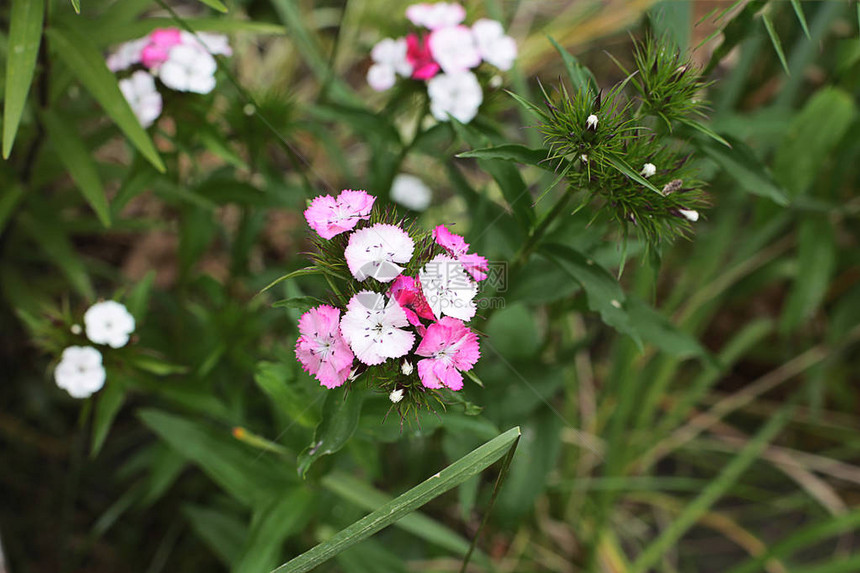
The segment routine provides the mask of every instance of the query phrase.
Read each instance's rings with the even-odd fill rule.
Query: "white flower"
[[[596,115],[592,114],[587,117],[586,123],[586,127],[587,129],[596,130],[596,129],[598,125],[598,118]]]
[[[696,210],[679,209],[678,211],[683,217],[692,222],[697,222],[699,218],[699,214]]]
[[[78,324],[72,324],[70,328],[71,333],[75,335],[79,335],[83,332],[82,327]]]
[[[396,389],[389,394],[389,398],[392,403],[399,403],[403,399],[404,393],[404,389]]]
[[[157,91],[154,79],[150,74],[142,70],[137,70],[129,77],[119,81],[119,88],[139,121],[144,128],[149,127],[161,114],[163,103],[161,94]]]
[[[381,282],[389,282],[401,274],[403,268],[394,263],[406,264],[411,260],[415,243],[404,230],[394,225],[380,223],[354,232],[350,236],[349,241],[344,253],[348,266],[352,274],[357,280],[362,281],[372,277]]]
[[[158,76],[165,85],[173,90],[205,94],[211,92],[215,86],[215,79],[214,75],[217,69],[217,64],[214,58],[207,52],[191,45],[178,45],[170,49],[167,61],[160,65],[158,69]]]
[[[180,36],[182,44],[196,47],[213,55],[217,55],[232,56],[232,49],[226,36],[219,34],[204,32],[197,32],[196,36],[186,31],[181,31]]]
[[[413,68],[407,58],[407,43],[404,37],[396,39],[386,38],[377,43],[371,50],[371,57],[374,63],[384,65],[390,67],[398,74],[404,77],[408,77],[412,74]]]
[[[373,64],[368,70],[366,79],[371,88],[375,91],[385,91],[393,87],[396,81],[396,74],[394,68],[383,64]]]
[[[466,71],[481,64],[481,55],[475,42],[475,38],[470,29],[464,26],[456,26],[433,30],[427,40],[427,45],[434,60],[447,75]]]
[[[470,72],[456,74],[439,74],[428,81],[427,88],[431,103],[430,108],[432,114],[438,121],[448,121],[449,114],[462,123],[468,123],[476,116],[483,99],[483,93],[480,85],[475,75]]]
[[[135,319],[127,310],[125,306],[115,301],[110,300],[94,304],[84,313],[84,320],[87,337],[96,344],[105,344],[115,348],[121,347],[128,343],[131,334],[135,328]]]
[[[430,205],[432,197],[432,192],[428,186],[419,178],[413,175],[402,173],[396,176],[393,181],[390,196],[391,200],[403,206],[416,211],[423,211]]]
[[[409,326],[405,312],[395,300],[386,298],[381,294],[362,290],[351,298],[340,324],[341,333],[358,359],[363,363],[369,365],[381,364],[390,358],[399,358],[410,351],[414,343],[414,334],[399,328]]]
[[[116,51],[112,53],[107,57],[106,64],[109,70],[116,72],[124,70],[140,62],[143,49],[149,42],[149,38],[145,37],[137,40],[127,42],[120,45]]]
[[[485,19],[480,19],[473,24],[472,31],[479,52],[482,59],[501,70],[506,71],[512,67],[517,55],[517,45],[513,38],[505,34],[501,23],[495,20]]]
[[[465,17],[465,10],[462,5],[455,3],[438,2],[434,4],[429,4],[425,3],[412,5],[407,8],[406,13],[407,18],[416,26],[423,26],[431,30],[439,28],[454,26],[461,23]]]
[[[401,373],[405,376],[409,376],[414,371],[414,367],[412,363],[407,360],[404,360],[401,365]]]
[[[656,166],[651,163],[645,163],[640,173],[644,178],[648,178],[652,176],[656,173]]]
[[[61,359],[53,373],[57,386],[67,391],[74,398],[86,398],[103,387],[106,377],[106,373],[102,363],[102,355],[96,348],[88,347],[70,346],[63,351]]]
[[[437,255],[419,271],[419,279],[424,296],[435,316],[441,318],[443,314],[465,321],[469,320],[475,315],[476,306],[473,300],[477,293],[478,288],[476,283],[472,281],[461,263],[457,260],[446,255]]]

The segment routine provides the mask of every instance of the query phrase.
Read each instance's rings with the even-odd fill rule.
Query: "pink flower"
[[[406,56],[408,64],[412,66],[412,73],[411,78],[419,80],[427,80],[432,78],[439,72],[440,68],[439,64],[434,61],[426,42],[413,33],[406,36],[407,52]]]
[[[151,69],[158,66],[166,61],[169,56],[170,49],[182,43],[180,30],[173,28],[168,29],[155,29],[148,37],[149,42],[143,49],[141,53],[141,60],[144,66]]]
[[[464,325],[462,321],[449,317],[445,317],[428,327],[422,340],[415,351],[417,355],[427,357],[418,362],[418,373],[422,383],[426,388],[436,389],[444,387],[457,391],[463,387],[462,371],[469,371],[480,358],[480,352],[477,335]]]
[[[421,290],[420,283],[413,277],[405,275],[400,275],[394,280],[389,291],[389,296],[394,298],[406,314],[408,322],[422,330],[423,328],[420,318],[435,321],[436,319]]]
[[[428,37],[426,43],[434,60],[446,74],[454,74],[466,71],[481,64],[481,54],[478,50],[472,30],[464,26],[454,26],[434,30]]]
[[[297,341],[295,352],[304,370],[313,375],[327,388],[334,388],[342,385],[348,379],[354,356],[340,332],[340,310],[327,305],[321,305],[306,312],[299,320],[300,337]]]
[[[479,281],[483,280],[487,278],[488,262],[485,257],[472,253],[468,253],[470,246],[462,236],[452,233],[444,225],[440,225],[433,229],[433,236],[437,244],[441,246],[453,257],[459,261],[474,280]]]
[[[328,195],[316,197],[305,211],[304,214],[309,226],[325,239],[330,239],[339,234],[353,229],[360,219],[368,220],[375,198],[363,191],[343,190],[336,199]]]

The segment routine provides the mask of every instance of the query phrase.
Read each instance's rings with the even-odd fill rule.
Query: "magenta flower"
[[[408,63],[412,66],[412,78],[419,80],[428,80],[432,78],[439,72],[440,68],[439,64],[435,62],[426,41],[423,40],[413,33],[406,36],[407,50],[406,58]]]
[[[436,243],[441,246],[453,257],[459,261],[474,280],[481,281],[487,278],[487,272],[489,268],[487,259],[483,256],[468,252],[470,245],[466,242],[462,236],[452,233],[444,225],[440,225],[433,229],[433,236]]]
[[[370,214],[375,198],[364,191],[358,190],[343,190],[336,199],[328,195],[316,197],[304,213],[306,219],[310,227],[314,229],[323,239],[330,239],[339,234],[354,228],[359,221],[369,219]]]
[[[143,49],[141,53],[141,60],[144,66],[151,69],[158,66],[166,61],[169,56],[170,49],[182,43],[180,30],[173,28],[166,29],[155,29],[148,37],[149,42]]]
[[[327,305],[321,305],[311,309],[302,316],[299,321],[300,336],[296,344],[296,355],[304,370],[313,375],[327,388],[334,388],[342,385],[348,378],[355,357],[340,332],[340,310]]]
[[[404,311],[410,324],[420,329],[424,328],[419,318],[435,321],[436,319],[421,290],[420,283],[413,277],[405,275],[400,275],[394,280],[389,291],[389,296],[395,299],[396,301]]]
[[[427,357],[418,362],[418,371],[420,380],[425,387],[435,389],[446,387],[455,391],[459,390],[464,386],[461,372],[471,370],[480,357],[480,352],[477,335],[456,318],[444,317],[428,327],[424,336],[415,351],[417,355]]]

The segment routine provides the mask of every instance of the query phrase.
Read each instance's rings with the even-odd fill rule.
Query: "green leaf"
[[[172,364],[158,357],[145,354],[135,354],[128,357],[129,364],[144,371],[148,372],[157,376],[167,376],[175,374],[183,374],[187,372],[188,368],[184,366]]]
[[[322,457],[338,452],[350,439],[358,426],[362,403],[362,397],[356,393],[351,395],[347,394],[346,389],[328,390],[322,412],[322,419],[316,429],[312,443],[298,457],[298,471],[300,476],[304,477],[312,464]]]
[[[417,486],[391,501],[378,508],[370,514],[334,535],[326,541],[318,545],[275,570],[279,573],[303,573],[326,561],[419,508],[431,500],[459,485],[482,471],[515,449],[520,436],[519,427],[514,427],[481,446]]]
[[[80,14],[81,9],[80,0],[71,0],[71,2],[72,6],[76,13],[76,14]]]
[[[183,505],[182,512],[197,535],[228,568],[242,556],[243,544],[248,535],[247,527],[239,517],[212,508],[193,505]]]
[[[836,268],[837,246],[833,225],[824,217],[809,217],[801,220],[798,238],[797,274],[781,316],[780,329],[783,333],[791,332],[806,322],[823,301],[830,285],[832,276]]]
[[[124,385],[117,380],[109,380],[105,387],[98,395],[94,413],[90,454],[90,458],[95,458],[100,451],[108,434],[110,428],[123,403],[125,396],[125,390]]]
[[[557,265],[576,281],[581,284],[587,296],[589,309],[599,313],[604,323],[631,337],[641,349],[642,343],[639,334],[631,323],[630,318],[624,309],[625,299],[624,293],[616,279],[592,260],[588,259],[580,253],[566,246],[557,244],[549,244],[541,247],[540,252]]]
[[[716,141],[725,146],[731,148],[731,144],[723,137],[705,125],[698,121],[683,117],[677,117],[676,121],[693,129]]]
[[[655,186],[629,165],[622,158],[611,155],[608,155],[608,159],[611,166],[626,176],[632,179],[641,185],[662,196],[662,192]]]
[[[672,547],[709,509],[740,477],[746,469],[758,459],[767,445],[787,423],[794,408],[791,405],[784,407],[769,419],[754,437],[749,440],[743,448],[704,489],[662,532],[657,538],[642,551],[630,569],[630,573],[644,573],[652,569],[666,551]]]
[[[38,244],[50,261],[58,266],[66,276],[71,286],[85,299],[91,301],[95,300],[95,291],[84,266],[83,261],[65,232],[61,223],[53,213],[43,211],[35,215],[28,212],[23,212],[18,216],[17,221],[34,242]]]
[[[782,187],[775,181],[766,166],[759,161],[751,148],[740,140],[726,136],[727,141],[732,147],[729,149],[712,141],[700,138],[696,140],[697,145],[702,152],[722,167],[726,174],[735,179],[746,192],[768,198],[779,205],[784,206],[788,204],[789,199]]]
[[[801,111],[795,116],[774,157],[773,167],[778,181],[794,196],[807,193],[817,178],[819,171],[828,163],[836,147],[845,135],[856,117],[857,110],[851,95],[839,88],[829,87],[817,91],[809,100]]]
[[[541,344],[541,338],[538,332],[533,312],[523,304],[514,303],[507,306],[492,315],[486,325],[486,330],[488,339],[499,353],[510,360],[527,359],[537,354]]]
[[[282,276],[279,278],[273,281],[261,290],[259,294],[265,292],[280,283],[286,280],[297,277],[311,275],[321,274],[321,270],[313,266],[297,270]]]
[[[222,13],[227,13],[228,9],[226,5],[220,0],[198,0],[202,3]]]
[[[314,306],[325,302],[315,297],[307,296],[302,296],[298,297],[293,297],[277,301],[271,305],[275,308],[287,308],[305,311]]]
[[[176,27],[178,22],[173,18],[165,17],[161,18],[145,18],[128,22],[124,22],[107,29],[103,29],[101,20],[95,18],[91,23],[87,23],[84,29],[92,34],[99,32],[94,38],[99,47],[106,47],[126,41],[142,37],[159,28]],[[243,33],[283,36],[286,31],[283,26],[266,22],[260,22],[231,18],[183,18],[182,23],[196,32]]]
[[[281,557],[281,546],[287,538],[300,532],[311,518],[315,509],[313,491],[303,487],[293,489],[288,493],[263,504],[254,516],[253,523],[240,560],[233,569],[233,573],[256,573],[270,570],[277,565]]]
[[[552,37],[548,37],[550,42],[562,58],[564,63],[570,80],[575,90],[579,92],[586,92],[595,97],[598,93],[598,85],[595,77],[591,71],[580,63],[577,59],[559,44]]]
[[[461,556],[467,554],[470,543],[454,531],[421,513],[417,511],[394,523],[396,526],[428,542]],[[338,471],[333,471],[322,478],[321,483],[328,490],[350,503],[367,510],[371,510],[391,502],[392,498],[384,493],[377,490],[368,484],[354,477]]]
[[[663,0],[653,6],[649,11],[649,18],[654,30],[656,37],[669,40],[683,53],[688,52],[692,27],[693,1]]]
[[[772,44],[787,75],[791,75],[789,68],[782,46],[781,40],[775,30],[769,14],[766,11],[761,14],[762,21],[764,25]]]
[[[143,320],[146,315],[149,306],[149,302],[152,289],[157,274],[155,270],[150,270],[132,289],[126,298],[126,306],[130,314],[132,314],[139,325]]]
[[[4,230],[5,226],[14,210],[24,195],[24,188],[18,184],[3,185],[0,191],[0,234]]]
[[[53,51],[70,69],[132,143],[158,171],[165,172],[165,167],[149,136],[140,124],[120,90],[115,76],[106,66],[104,58],[97,47],[92,43],[91,39],[72,28],[51,27],[47,32]]]
[[[73,122],[67,117],[61,117],[55,112],[49,110],[42,114],[43,123],[46,129],[50,142],[67,171],[85,199],[94,210],[102,224],[107,228],[111,227],[110,209],[92,152],[86,143],[72,126]]]
[[[12,0],[11,4],[6,68],[3,127],[2,155],[5,160],[9,157],[17,132],[35,70],[42,36],[45,5],[45,0]]]
[[[255,383],[268,397],[277,409],[284,413],[301,426],[311,429],[320,423],[320,418],[316,409],[306,406],[312,401],[313,397],[307,395],[296,383],[295,365],[281,363],[259,362],[254,377]]]
[[[680,330],[658,311],[644,302],[636,298],[627,298],[627,308],[631,323],[642,338],[668,354],[678,358],[685,358],[694,356],[708,358],[709,354],[694,336]]]
[[[807,21],[801,5],[800,0],[790,0],[793,8],[804,32],[804,33],[808,39],[811,39],[810,30],[809,32]]]
[[[546,169],[553,169],[546,150],[542,149],[533,149],[522,145],[514,144],[506,144],[495,146],[482,148],[464,152],[457,154],[456,157],[461,158],[492,159],[498,159],[536,166]]]
[[[207,475],[233,497],[244,504],[254,506],[280,492],[294,480],[283,462],[249,449],[234,439],[226,428],[219,431],[162,411],[144,408],[137,413],[143,423],[176,451],[199,466]]]

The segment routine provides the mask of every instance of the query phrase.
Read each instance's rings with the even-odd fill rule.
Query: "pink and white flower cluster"
[[[352,277],[338,290],[351,294],[342,307],[325,304],[312,308],[300,318],[296,355],[303,368],[328,388],[336,388],[372,367],[380,369],[374,380],[394,380],[390,395],[392,402],[397,404],[411,388],[460,390],[463,386],[463,372],[471,370],[480,357],[478,337],[466,324],[476,313],[475,299],[479,282],[487,277],[488,261],[470,250],[462,237],[441,226],[428,233],[396,221],[388,214],[373,211],[375,198],[363,191],[344,190],[336,198],[328,195],[316,197],[304,213],[308,223],[321,239],[318,243],[321,257],[328,257],[327,265],[338,265]]]
[[[432,115],[439,121],[448,121],[449,115],[466,124],[475,117],[483,99],[483,90],[473,70],[485,62],[503,71],[510,70],[517,55],[517,46],[513,38],[507,36],[500,22],[488,19],[479,19],[470,27],[463,24],[467,13],[461,4],[440,2],[433,4],[424,3],[408,6],[405,17],[418,29],[398,39],[386,38],[375,45],[371,52],[373,63],[367,73],[368,84],[376,91],[384,91],[393,87],[398,76],[426,82]]]
[[[123,44],[107,58],[106,65],[112,72],[120,72],[137,67],[127,78],[119,80],[119,87],[141,124],[147,128],[160,116],[163,104],[161,94],[157,91],[155,82],[156,78],[166,87],[176,91],[209,94],[215,87],[215,73],[217,69],[216,55],[231,56],[232,50],[225,35],[200,32],[194,34],[175,28],[155,29],[147,36]]]

